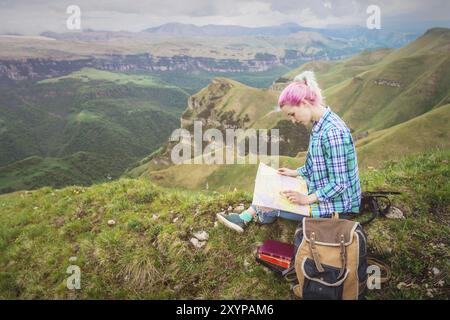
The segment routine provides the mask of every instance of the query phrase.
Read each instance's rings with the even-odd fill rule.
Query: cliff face
[[[228,118],[228,123],[225,121],[221,122],[220,120],[224,120],[220,112],[220,104],[222,104],[224,98],[229,92],[233,88],[233,84],[231,82],[224,79],[214,78],[209,85],[198,93],[189,97],[187,107],[181,118],[181,122],[180,124],[181,128],[191,130],[193,126],[194,121],[201,121],[204,126],[219,128],[221,127],[226,128],[229,126],[232,119]]]
[[[281,65],[289,65],[313,59],[322,59],[327,58],[319,53],[308,55],[300,54],[294,55],[291,51],[283,57],[278,57],[274,55],[265,53],[258,54],[252,59],[219,59],[207,57],[192,57],[187,55],[163,56],[154,56],[150,54],[122,55],[111,55],[100,58],[85,58],[73,60],[60,60],[37,58],[10,60],[0,60],[0,81],[40,80],[42,79],[61,76],[80,69],[84,67],[90,67],[102,70],[125,72],[123,71],[152,71],[156,72],[173,71],[195,72],[196,71],[219,72],[230,72],[234,73],[245,72],[262,72]]]
[[[5,81],[36,80],[60,76],[80,69],[84,67],[91,67],[103,70],[124,72],[127,71],[172,71],[179,70],[188,72],[195,71],[222,72],[256,72],[265,71],[273,67],[281,65],[280,59],[273,57],[269,57],[265,59],[238,60],[236,59],[218,59],[199,57],[192,57],[183,55],[170,57],[154,57],[150,55],[137,55],[123,56],[115,55],[101,59],[95,59],[65,60],[59,61],[44,59],[4,60],[0,61],[0,80]]]
[[[309,139],[309,133],[306,127],[293,124],[284,118],[282,114],[273,112],[274,106],[276,105],[279,93],[273,90],[249,87],[239,82],[225,78],[218,77],[211,80],[209,85],[188,98],[187,107],[181,117],[180,122],[180,128],[188,130],[194,136],[194,122],[202,122],[203,133],[208,129],[213,128],[219,130],[225,135],[225,129],[279,129],[279,155],[296,156],[299,152],[307,150]],[[168,167],[172,164],[170,159],[171,151],[178,141],[172,142],[168,141],[159,154],[153,157],[137,171],[148,172]],[[203,148],[209,143],[204,141]]]
[[[84,67],[93,65],[93,59],[66,60],[58,61],[46,59],[26,59],[22,60],[0,60],[0,82],[10,81],[33,80],[37,80],[59,76],[76,71]]]

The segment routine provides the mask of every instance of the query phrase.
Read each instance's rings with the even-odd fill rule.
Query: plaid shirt
[[[328,108],[325,113],[318,122],[314,123],[311,133],[309,147],[305,163],[306,164],[296,170],[307,182],[309,194],[316,193],[319,202],[310,205],[312,217],[329,217],[333,212],[344,213],[358,213],[361,200],[361,193],[356,152],[350,131],[342,119]]]

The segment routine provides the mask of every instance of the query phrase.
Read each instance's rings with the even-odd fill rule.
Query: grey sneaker
[[[223,223],[223,224],[229,228],[241,233],[244,232],[244,229],[248,223],[239,217],[239,214],[233,213],[229,215],[225,215],[224,213],[217,213],[216,216],[219,222]]]

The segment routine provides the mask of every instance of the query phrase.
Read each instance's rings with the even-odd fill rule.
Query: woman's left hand
[[[298,192],[291,190],[287,190],[282,192],[283,195],[291,202],[300,205],[308,205],[317,201],[315,194],[307,195],[302,194]]]

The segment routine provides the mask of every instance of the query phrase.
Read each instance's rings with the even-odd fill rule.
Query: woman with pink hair
[[[328,107],[324,103],[324,98],[312,71],[305,71],[293,79],[295,80],[283,90],[279,98],[278,105],[280,109],[293,123],[306,125],[312,123],[309,147],[304,166],[296,169],[281,168],[278,170],[279,174],[292,177],[301,176],[306,180],[308,188],[308,195],[289,190],[283,193],[292,203],[310,206],[310,217],[329,217],[334,213],[339,213],[341,217],[347,218],[359,212],[361,200],[361,192],[356,152],[350,131],[342,119]],[[228,227],[242,233],[250,221],[256,221],[260,223],[271,223],[278,217],[298,221],[302,220],[304,216],[286,211],[260,207],[253,205],[239,214],[235,213],[229,215],[217,214],[218,220]]]

